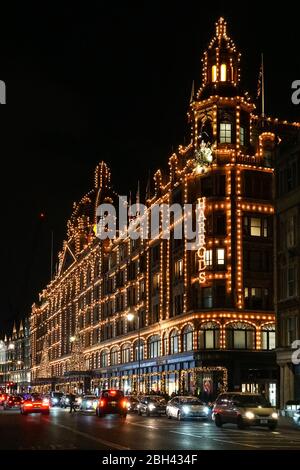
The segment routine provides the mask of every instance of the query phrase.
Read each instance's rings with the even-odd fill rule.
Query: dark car
[[[137,412],[138,410],[138,408],[139,400],[137,396],[130,395],[126,397],[128,401],[128,411],[131,412]]]
[[[52,407],[59,406],[60,406],[61,402],[61,400],[64,394],[61,392],[51,392],[50,397],[50,403]]]
[[[272,430],[276,429],[278,422],[278,414],[276,410],[266,399],[263,395],[250,393],[234,392],[228,392],[220,394],[215,403],[212,416],[217,427],[221,427],[223,424],[230,423],[235,423],[239,429],[243,429],[249,426],[264,426]]]
[[[126,417],[128,410],[129,401],[125,397],[123,391],[110,389],[111,390],[103,390],[100,394],[97,405],[96,410],[96,414],[99,418],[107,414],[118,414],[123,417]]]
[[[26,400],[25,399],[21,405],[21,413],[22,415],[26,415],[30,413],[39,413],[47,415],[50,413],[50,403],[48,398],[45,398],[41,396],[35,395]]]
[[[156,415],[161,415],[166,414],[166,400],[162,397],[158,395],[144,395],[146,396],[142,396],[139,400],[138,409],[138,413],[139,415],[146,414],[147,416]]]
[[[20,409],[21,405],[23,402],[23,398],[20,396],[16,396],[10,395],[6,400],[4,404],[4,408],[7,409]]]

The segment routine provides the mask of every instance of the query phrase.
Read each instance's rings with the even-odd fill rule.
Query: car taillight
[[[117,392],[115,391],[117,390],[111,390],[110,393],[111,396],[115,396]]]
[[[31,403],[27,403],[23,406],[27,407],[31,407],[34,405]]]
[[[99,406],[102,407],[105,405],[105,402],[102,398],[99,403]]]
[[[49,400],[48,399],[44,399],[42,403],[44,406],[49,406]]]
[[[127,400],[123,400],[122,403],[122,407],[125,408],[129,408],[129,402]]]

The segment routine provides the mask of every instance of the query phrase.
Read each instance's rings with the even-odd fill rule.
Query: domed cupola
[[[241,53],[237,52],[235,44],[227,34],[227,22],[221,17],[217,22],[215,35],[211,41],[202,59],[203,63],[202,84],[197,97],[199,99],[205,99],[212,95],[227,96],[237,96],[239,93],[240,71],[239,65]]]

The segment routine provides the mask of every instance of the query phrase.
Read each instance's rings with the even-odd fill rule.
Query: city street
[[[99,419],[94,414],[79,412],[71,415],[68,410],[53,408],[49,416],[43,416],[39,414],[22,416],[19,411],[8,411],[0,410],[0,428],[6,432],[1,432],[0,449],[33,450],[92,449],[103,450],[229,450],[300,449],[300,429],[282,422],[274,433],[262,428],[253,428],[241,431],[232,425],[227,425],[222,428],[217,428],[213,422],[169,420],[165,417],[140,417],[136,415],[128,415],[126,419],[122,419],[117,416],[109,416]]]

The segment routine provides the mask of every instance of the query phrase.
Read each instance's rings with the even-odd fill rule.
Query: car
[[[82,400],[80,405],[79,408],[82,411],[92,411],[96,410],[98,403],[98,398],[94,395],[86,395],[82,397]]]
[[[18,396],[10,395],[6,400],[4,403],[4,409],[13,409],[20,408],[22,403],[23,403],[23,398],[20,396]]]
[[[49,415],[50,411],[50,402],[48,398],[45,398],[41,396],[34,395],[34,396],[23,401],[23,402],[20,409],[22,415],[26,415],[30,413],[40,413],[45,415]]]
[[[1,393],[0,396],[0,406],[4,406],[5,403],[9,395],[6,393]]]
[[[104,390],[100,392],[100,397],[99,397],[96,409],[96,414],[98,417],[102,417],[107,414],[118,414],[123,417],[126,417],[128,410],[129,401],[125,397],[123,391],[119,390],[111,389],[107,389],[109,390]]]
[[[166,409],[166,414],[169,419],[173,418],[177,418],[178,420],[182,420],[186,418],[200,418],[207,419],[210,414],[210,408],[198,398],[191,396],[178,396],[171,399],[168,403]]]
[[[136,412],[138,411],[138,407],[139,401],[138,397],[133,395],[130,395],[126,396],[126,398],[128,401],[128,411],[131,412]]]
[[[223,393],[218,396],[213,409],[212,417],[217,427],[221,427],[224,423],[235,423],[240,430],[250,426],[260,426],[267,427],[271,430],[275,430],[278,423],[278,414],[276,410],[263,395],[253,393],[237,392],[229,392],[227,393]]]
[[[62,398],[64,394],[61,392],[51,392],[50,397],[50,403],[52,407],[59,406]]]
[[[296,424],[300,426],[300,408],[299,408],[294,412],[293,416],[293,419]]]
[[[138,415],[140,415],[145,414],[146,416],[157,415],[161,415],[166,413],[166,400],[162,397],[158,395],[143,395],[139,400],[139,404],[137,405],[138,409]]]

